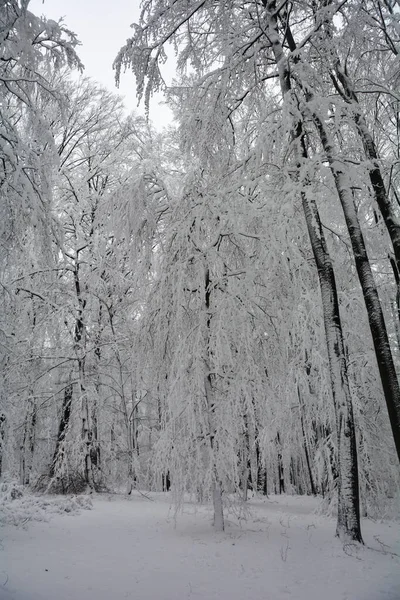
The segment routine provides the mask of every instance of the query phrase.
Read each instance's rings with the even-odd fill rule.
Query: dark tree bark
[[[61,464],[65,453],[64,444],[70,421],[72,400],[73,396],[73,386],[71,382],[64,388],[64,395],[62,407],[61,417],[58,430],[56,446],[50,468],[49,474],[51,478],[55,476],[57,471],[57,467]]]
[[[368,256],[365,243],[355,205],[353,192],[350,188],[343,161],[338,161],[333,144],[326,125],[315,109],[314,91],[307,84],[296,77],[299,87],[307,102],[309,115],[314,122],[333,177],[338,196],[341,203],[353,251],[357,271],[365,303],[379,371],[398,458],[400,462],[400,386],[395,368],[383,312]],[[377,150],[373,139],[361,110],[353,83],[332,49],[335,74],[331,72],[331,78],[338,93],[352,108],[352,116],[364,148],[365,154],[371,165],[369,169],[369,178],[375,198],[392,242],[397,273],[400,273],[400,223],[388,196],[379,164]],[[288,38],[291,51],[297,50],[288,25],[289,34]],[[325,19],[325,26],[328,39],[331,35],[330,21]],[[399,281],[394,270],[394,275],[398,296],[399,292]],[[330,4],[332,0],[326,0],[325,6]],[[301,61],[297,56],[296,61]]]
[[[300,410],[300,420],[302,432],[303,440],[303,444],[306,462],[307,468],[310,484],[311,494],[315,496],[317,493],[311,466],[311,462],[309,452],[309,444],[307,435],[304,423],[304,403],[302,399],[300,391],[299,386],[297,386],[298,397]]]
[[[224,531],[225,526],[224,521],[222,493],[223,493],[222,484],[218,471],[217,463],[215,459],[215,453],[217,449],[217,443],[215,439],[215,425],[214,421],[215,405],[215,394],[211,372],[210,355],[211,324],[212,318],[211,309],[211,290],[212,286],[209,267],[205,264],[204,283],[204,300],[205,318],[206,324],[204,358],[205,376],[204,380],[205,388],[205,397],[207,405],[210,451],[213,463],[212,466],[212,491],[214,514],[214,524],[216,531]]]
[[[35,440],[37,413],[37,408],[34,400],[30,398],[28,408],[24,424],[23,438],[21,443],[20,470],[20,480],[22,485],[29,485],[33,463],[33,459],[35,448]]]
[[[347,359],[345,354],[336,283],[333,266],[328,250],[317,206],[313,197],[303,187],[301,194],[303,209],[315,262],[319,277],[332,392],[335,411],[338,442],[338,513],[336,534],[343,540],[349,539],[362,542],[360,523],[357,452],[352,402],[348,379]],[[269,40],[278,70],[281,90],[284,100],[290,102],[291,90],[291,75],[287,59],[284,53],[277,22],[277,9],[275,0],[262,0],[266,10],[266,34]],[[297,120],[293,126],[293,138],[297,140],[296,153],[296,161],[299,169],[302,161],[307,160],[308,156],[304,135],[304,129],[301,117],[297,115]],[[287,24],[286,37],[293,52],[296,48],[290,29]]]
[[[387,192],[378,158],[378,153],[374,139],[365,118],[352,80],[345,66],[341,62],[333,43],[330,46],[333,65],[330,75],[335,88],[343,100],[352,107],[348,118],[353,119],[364,149],[365,155],[369,162],[370,166],[368,170],[370,182],[373,193],[392,243],[397,269],[400,273],[400,221]],[[332,36],[332,16],[328,17],[328,13],[326,12],[325,32],[329,40]],[[331,4],[331,0],[325,0],[322,4],[326,6]]]
[[[86,484],[90,490],[95,490],[95,482],[92,458],[95,452],[94,438],[92,424],[91,413],[89,405],[89,400],[86,388],[86,377],[85,372],[86,364],[86,327],[84,321],[84,312],[86,305],[86,301],[82,294],[79,267],[78,256],[74,271],[74,280],[76,296],[78,306],[75,324],[74,338],[74,342],[78,365],[78,379],[79,393],[81,404],[81,423],[82,421],[81,433],[83,452],[83,473]]]
[[[169,470],[167,473],[162,475],[162,490],[163,492],[167,492],[169,491],[171,486],[170,475]]]
[[[3,460],[5,441],[6,424],[7,420],[6,421],[6,416],[4,413],[0,413],[0,478],[2,474]]]
[[[284,468],[282,458],[282,447],[280,439],[280,435],[278,431],[276,437],[277,456],[278,476],[279,490],[279,494],[285,493],[285,487]]]
[[[400,387],[393,359],[385,321],[382,308],[367,252],[365,243],[355,205],[353,192],[349,187],[348,179],[342,167],[342,163],[336,160],[333,144],[324,124],[320,118],[314,111],[310,111],[318,131],[322,146],[326,155],[343,211],[353,251],[357,271],[365,303],[378,366],[395,444],[399,460],[400,460]],[[307,96],[312,99],[310,91]]]

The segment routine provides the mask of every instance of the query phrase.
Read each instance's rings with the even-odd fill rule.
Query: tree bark
[[[211,465],[212,492],[214,515],[214,526],[216,531],[223,532],[225,527],[224,520],[222,493],[223,495],[222,483],[220,479],[216,457],[217,445],[215,438],[216,429],[214,420],[215,412],[215,402],[210,360],[211,354],[210,348],[211,330],[211,287],[210,272],[207,265],[205,268],[204,287],[205,301],[205,318],[206,324],[204,358],[205,378],[204,376],[205,390],[205,395],[208,418]]]
[[[335,159],[334,148],[327,131],[321,119],[315,112],[311,111],[325,153],[328,161],[342,207],[353,251],[357,271],[365,303],[378,366],[391,426],[398,457],[400,461],[400,386],[395,368],[385,321],[376,285],[374,279],[354,201],[353,193],[349,186],[348,181],[341,162]]]
[[[336,283],[332,262],[328,250],[317,206],[313,197],[302,188],[301,193],[302,205],[315,262],[319,277],[332,392],[335,411],[338,442],[338,510],[336,534],[343,540],[352,540],[362,542],[360,523],[357,452],[352,402],[348,379],[347,359],[345,354]],[[275,1],[263,0],[267,18],[267,35],[271,44],[272,50],[278,70],[282,97],[290,102],[291,86],[291,77],[288,64],[278,32]],[[293,136],[298,142],[296,146],[296,161],[299,169],[302,160],[307,160],[308,154],[304,139],[303,123],[300,118],[294,126]],[[289,35],[293,39],[290,30]]]
[[[4,413],[0,413],[0,478],[2,474],[3,464],[3,459],[5,447],[5,439],[6,427],[7,421],[6,416]]]
[[[83,453],[83,468],[84,480],[91,491],[95,490],[95,483],[93,473],[92,455],[93,451],[93,436],[91,416],[89,406],[89,401],[86,388],[85,373],[86,351],[86,328],[84,322],[84,310],[86,305],[86,301],[82,295],[78,259],[74,271],[74,279],[76,296],[78,305],[76,321],[75,322],[74,341],[78,364],[78,378],[79,392],[81,404],[81,422],[82,424],[81,433]]]
[[[311,462],[309,452],[309,443],[307,433],[304,424],[304,404],[303,400],[301,396],[299,385],[297,387],[298,396],[300,411],[300,420],[303,438],[303,443],[306,462],[310,484],[311,494],[315,496],[316,494],[316,488],[313,475],[311,466]]]
[[[400,222],[388,195],[382,174],[378,159],[378,154],[374,140],[363,114],[353,83],[346,70],[342,65],[337,54],[334,58],[334,66],[335,76],[332,72],[331,76],[334,86],[345,102],[351,106],[351,114],[362,142],[365,154],[370,164],[369,173],[369,177],[375,200],[379,208],[392,243],[397,269],[400,273]]]
[[[285,493],[285,487],[284,468],[282,458],[282,447],[280,439],[280,434],[278,430],[276,437],[277,457],[278,476],[279,490],[279,494]]]
[[[62,462],[65,453],[64,446],[64,442],[68,429],[70,421],[73,392],[73,386],[71,382],[64,388],[64,394],[61,417],[58,430],[56,446],[50,468],[49,474],[51,478],[55,476]]]
[[[26,416],[24,424],[24,428],[23,437],[21,445],[20,472],[20,481],[22,485],[29,485],[33,463],[33,459],[35,448],[35,433],[37,414],[37,408],[34,399],[29,399],[29,402]]]

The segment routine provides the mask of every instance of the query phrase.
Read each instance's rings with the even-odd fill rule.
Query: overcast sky
[[[85,75],[89,76],[98,81],[110,89],[117,92],[114,81],[115,73],[112,68],[112,64],[118,51],[125,43],[127,38],[132,36],[131,24],[138,21],[140,10],[140,0],[31,0],[29,8],[35,15],[43,15],[56,21],[62,17],[69,29],[75,32],[82,43],[77,52],[85,66]],[[119,93],[124,96],[124,100],[128,110],[134,110],[143,115],[143,106],[137,109],[137,104],[134,75],[130,72],[126,72],[121,78]],[[166,107],[160,106],[158,102],[153,101],[150,112],[150,118],[159,129],[170,120],[170,112]],[[156,99],[161,101],[161,96]]]

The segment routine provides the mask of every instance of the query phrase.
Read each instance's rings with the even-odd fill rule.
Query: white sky
[[[145,112],[142,104],[138,109],[136,96],[135,81],[132,71],[121,75],[121,82],[119,90],[115,87],[112,64],[121,46],[125,44],[127,38],[132,36],[131,24],[138,21],[140,10],[140,0],[30,0],[29,10],[38,16],[43,15],[56,21],[62,17],[67,27],[76,33],[82,45],[78,47],[78,53],[85,67],[85,75],[91,77],[110,89],[124,96],[125,105],[129,111],[134,110],[141,114]],[[159,94],[152,102],[150,110],[150,117],[156,127],[160,129],[171,121],[171,114],[168,108],[160,104],[162,98]]]

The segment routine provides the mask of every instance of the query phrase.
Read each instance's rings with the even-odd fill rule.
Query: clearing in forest
[[[246,521],[230,514],[227,520],[227,530],[220,535],[212,531],[210,508],[187,503],[176,522],[168,494],[152,494],[149,499],[135,494],[128,499],[116,496],[94,496],[92,510],[85,510],[74,516],[55,515],[47,522],[22,521],[18,526],[6,525],[1,532],[0,569],[1,579],[0,600],[121,600],[126,598],[140,600],[319,600],[400,600],[400,532],[398,524],[363,521],[364,546],[350,545],[344,548],[335,536],[335,520],[315,513],[317,502],[314,498],[282,496],[250,500]]]

